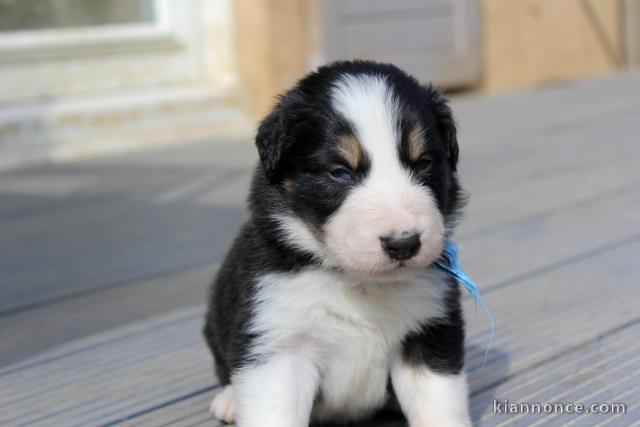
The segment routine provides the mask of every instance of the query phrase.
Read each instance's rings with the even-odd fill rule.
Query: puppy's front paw
[[[235,414],[236,408],[236,400],[235,391],[232,385],[227,385],[213,398],[209,411],[216,419],[225,423],[234,423],[236,418]]]

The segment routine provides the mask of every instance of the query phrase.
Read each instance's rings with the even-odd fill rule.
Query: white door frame
[[[231,31],[231,0],[152,0],[154,13],[152,22],[72,28],[0,32],[0,102],[7,102],[69,95],[128,87],[164,84],[213,84],[217,75],[229,74],[232,44],[230,36],[214,38],[207,35],[217,31],[219,35]],[[226,62],[215,59],[216,54]]]

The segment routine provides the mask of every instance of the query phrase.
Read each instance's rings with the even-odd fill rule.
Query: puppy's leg
[[[461,308],[456,293],[448,300],[447,315],[437,323],[427,324],[418,332],[410,334],[403,340],[402,347],[394,359],[391,370],[392,384],[401,407],[411,427],[452,427],[471,426],[468,405],[468,393],[466,377],[463,371],[464,359],[464,327]],[[457,288],[453,287],[453,292],[457,292]]]
[[[235,391],[233,385],[225,385],[222,389],[214,398],[211,404],[209,411],[216,419],[226,423],[233,423],[235,420],[235,408],[236,404]]]
[[[456,427],[471,426],[468,410],[468,394],[466,378],[463,372],[456,374],[447,374],[434,372],[426,365],[412,365],[398,357],[392,367],[391,376],[395,393],[402,409],[411,427]]]
[[[301,351],[293,351],[272,356],[265,362],[243,368],[233,376],[232,380],[236,391],[236,418],[238,427],[308,427],[312,407],[319,383],[319,372],[311,356]]]

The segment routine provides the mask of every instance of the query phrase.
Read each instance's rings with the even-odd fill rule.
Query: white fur
[[[400,168],[397,149],[400,137],[397,127],[399,106],[395,99],[391,89],[383,77],[369,75],[344,75],[336,83],[332,93],[333,106],[339,112],[355,127],[356,134],[358,141],[372,158],[374,169],[393,175],[397,173]]]
[[[264,276],[259,280],[255,297],[256,312],[249,329],[261,338],[252,349],[257,360],[268,359],[267,363],[244,368],[232,379],[238,395],[238,420],[240,426],[269,425],[265,420],[279,420],[281,426],[292,425],[282,420],[287,409],[300,407],[302,397],[322,391],[323,404],[313,409],[316,418],[341,416],[351,418],[363,416],[380,407],[385,402],[387,380],[393,355],[398,351],[403,337],[426,321],[443,315],[443,297],[447,286],[438,272],[429,270],[424,273],[422,278],[398,283],[367,283],[325,270],[312,270],[289,275],[275,274]],[[262,424],[251,423],[258,418],[259,413]]]
[[[236,401],[235,392],[233,385],[227,385],[215,396],[210,406],[209,412],[217,419],[226,423],[231,423],[235,422]]]
[[[354,274],[373,278],[390,276],[398,278],[407,277],[422,269],[436,260],[441,252],[444,236],[444,226],[442,217],[428,189],[408,184],[407,181],[378,180],[374,174],[365,184],[355,188],[325,225],[327,251],[337,259],[341,267]],[[382,247],[380,238],[392,235],[398,236],[404,233],[419,233],[422,247],[414,257],[400,264],[387,256]]]
[[[309,424],[310,416],[320,377],[311,348],[293,346],[271,355],[265,363],[246,367],[234,374],[232,381],[237,391],[237,421],[238,427],[303,427]]]
[[[391,377],[394,390],[404,413],[408,420],[410,427],[470,427],[471,423],[468,408],[468,393],[466,377],[463,373],[456,375],[435,373],[425,365],[411,366],[404,362],[399,354],[394,360],[391,372]]]
[[[314,255],[318,260],[327,261],[327,254],[325,249],[305,223],[297,217],[290,215],[278,214],[280,215],[274,215],[274,219],[278,222],[280,230],[284,233],[287,239],[287,243],[294,248]]]
[[[371,161],[371,168],[364,182],[357,185],[325,225],[325,242],[328,254],[339,261],[340,267],[354,274],[371,277],[389,276],[396,278],[412,274],[435,261],[441,251],[445,229],[443,218],[429,189],[413,180],[411,173],[400,162],[398,152],[400,138],[397,127],[399,107],[387,82],[381,77],[365,75],[361,76],[345,75],[337,82],[332,93],[334,108],[353,124],[358,141]],[[411,259],[403,262],[401,268],[398,262],[390,259],[383,251],[380,237],[398,236],[404,233],[420,235],[422,246],[417,255]]]

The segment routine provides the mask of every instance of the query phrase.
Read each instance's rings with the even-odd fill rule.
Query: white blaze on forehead
[[[398,106],[391,89],[383,77],[372,75],[345,75],[337,81],[332,92],[333,107],[345,117],[355,128],[355,132],[359,142],[369,156],[374,170],[388,173],[402,169],[398,160],[398,150],[399,134],[397,126],[398,120]]]

